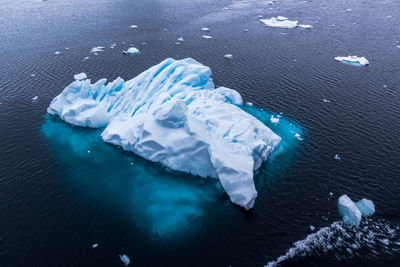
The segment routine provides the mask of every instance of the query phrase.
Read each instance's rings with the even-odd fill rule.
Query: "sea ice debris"
[[[136,25],[132,25],[129,27],[134,28],[138,28],[138,26]]]
[[[369,62],[365,57],[351,56],[344,57],[340,56],[334,58],[336,59],[334,60],[342,62],[349,65],[357,66],[361,66],[368,65],[369,63]]]
[[[92,248],[97,248],[98,246],[97,242],[96,244],[95,242],[93,245],[92,243]]]
[[[213,37],[208,35],[207,35],[203,35],[201,36],[205,39],[210,39]]]
[[[275,124],[279,124],[280,120],[279,121],[279,117],[276,117],[276,118],[272,115],[271,114],[270,121],[271,123]]]
[[[127,255],[123,254],[124,255],[119,255],[120,259],[123,263],[125,266],[131,265],[130,264],[131,262],[129,257]]]
[[[286,29],[294,28],[298,26],[298,21],[282,20],[280,20],[274,17],[273,17],[269,19],[261,19],[260,21],[264,23],[266,27],[267,26],[269,27],[288,28]]]
[[[181,37],[177,39],[179,42],[183,42],[185,40]]]
[[[127,50],[122,52],[125,54],[134,55],[136,55],[140,53],[140,52],[137,48],[133,47],[131,47]]]
[[[370,200],[364,198],[356,202],[356,205],[358,209],[359,209],[363,216],[370,216],[374,214],[375,212],[375,207],[374,203]]]
[[[210,29],[208,27],[204,27],[200,29],[203,31],[207,31],[207,33]]]
[[[100,46],[96,46],[98,47],[94,47],[91,49],[91,53],[95,53],[103,51],[103,49],[106,47]]]
[[[76,74],[74,75],[74,79],[79,81],[84,80],[88,77],[87,76],[86,73],[82,72],[83,73]]]
[[[223,56],[228,59],[232,59],[233,57],[233,55],[231,54],[227,54]]]
[[[341,196],[338,200],[338,205],[339,213],[342,217],[343,222],[348,225],[353,225],[357,227],[359,226],[361,219],[362,215],[361,213],[354,202],[353,202],[346,194]]]
[[[341,160],[341,159],[340,155],[336,154],[335,153],[334,159],[337,160]]]

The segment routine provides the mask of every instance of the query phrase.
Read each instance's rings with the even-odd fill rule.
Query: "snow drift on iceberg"
[[[253,174],[268,157],[279,143],[281,139],[260,121],[236,106],[244,104],[238,91],[223,87],[215,88],[211,76],[211,69],[190,58],[180,60],[167,59],[127,82],[120,78],[106,85],[106,79],[102,79],[93,84],[88,80],[76,81],[67,86],[62,93],[53,99],[47,111],[74,125],[85,127],[100,128],[105,127],[102,136],[103,140],[116,145],[154,162],[159,162],[175,170],[186,172],[201,176],[218,178],[232,202],[248,209],[253,207],[257,193],[254,185]]]

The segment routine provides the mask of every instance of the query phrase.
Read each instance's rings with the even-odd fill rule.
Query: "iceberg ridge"
[[[169,58],[128,81],[119,78],[106,85],[106,79],[102,79],[92,84],[90,79],[75,81],[65,88],[62,93],[53,99],[47,110],[49,114],[57,115],[66,122],[82,127],[105,128],[102,135],[104,141],[121,147],[153,162],[159,162],[172,169],[206,177],[218,178],[232,202],[248,209],[253,207],[257,193],[254,185],[253,174],[268,157],[282,139],[258,120],[237,106],[244,104],[238,91],[223,87],[215,88],[211,76],[211,70],[193,59],[174,60]]]

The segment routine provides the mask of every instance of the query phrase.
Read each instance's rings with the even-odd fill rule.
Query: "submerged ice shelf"
[[[173,169],[201,176],[218,178],[225,191],[233,202],[247,209],[253,207],[257,194],[253,179],[253,174],[269,156],[282,139],[261,122],[237,106],[243,104],[240,94],[234,90],[223,87],[215,88],[211,76],[211,69],[189,58],[182,60],[167,59],[131,80],[125,82],[121,77],[106,85],[105,78],[91,85],[90,80],[76,81],[67,86],[61,94],[52,100],[47,113],[57,115],[66,122],[82,127],[105,128],[102,134],[103,140],[121,147],[153,162],[159,162]]]

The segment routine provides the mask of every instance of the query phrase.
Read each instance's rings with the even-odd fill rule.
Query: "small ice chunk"
[[[136,25],[131,25],[130,28],[138,28],[138,26]]]
[[[315,227],[311,225],[309,227],[311,231],[314,231],[315,229]]]
[[[288,18],[283,16],[277,16],[277,18],[276,16],[277,20],[281,21],[288,20]]]
[[[305,29],[309,29],[314,28],[310,25],[306,24],[300,24],[297,26]]]
[[[95,242],[93,245],[92,243],[92,248],[97,248],[98,246],[97,242],[96,244]]]
[[[127,266],[131,263],[130,259],[127,255],[123,254],[124,255],[119,255],[120,259],[124,264],[126,266]]]
[[[86,57],[82,60],[84,61],[90,58],[88,57]]]
[[[295,136],[298,140],[303,141],[303,139],[299,133],[296,133]]]
[[[78,81],[84,80],[87,79],[87,75],[83,72],[82,73],[76,74],[74,75],[74,79]]]
[[[248,32],[248,29],[243,29],[243,32]]]
[[[270,120],[271,123],[275,124],[279,124],[280,121],[278,117],[275,118],[273,115],[271,115]]]
[[[227,54],[223,56],[228,59],[232,59],[233,57],[233,55],[231,54]]]
[[[325,103],[329,103],[330,101],[331,100],[323,99],[324,104]]]
[[[349,8],[344,11],[346,12],[351,12],[353,10]]]
[[[38,96],[36,96],[32,98],[32,101],[37,101],[38,100]]]
[[[365,57],[351,56],[344,57],[340,56],[334,58],[336,59],[334,60],[342,62],[346,64],[357,66],[361,66],[368,65],[369,63],[369,62]]]
[[[374,203],[370,200],[364,198],[356,202],[356,205],[359,210],[362,214],[364,216],[370,216],[374,214],[375,212],[375,207]]]
[[[136,55],[140,53],[140,52],[137,48],[133,47],[131,47],[127,50],[122,52],[125,54],[134,55]]]
[[[181,36],[180,38],[178,38],[179,43],[180,42],[184,42],[184,40]]]
[[[337,154],[335,154],[334,159],[337,160],[341,160],[341,156]]]
[[[95,46],[97,47],[93,47],[91,50],[91,54],[92,53],[102,52],[105,47],[99,46]]]
[[[31,77],[35,77],[35,74],[31,74]]]
[[[328,194],[331,196],[333,196],[333,193],[331,192]]]
[[[252,102],[248,102],[247,101],[246,106],[251,107],[253,107],[253,103]]]
[[[57,52],[55,52],[53,53],[57,55],[61,53],[59,51],[55,51]]]
[[[259,18],[263,18],[263,16],[261,15],[256,16]]]
[[[112,43],[114,44],[111,44],[110,48],[113,49],[114,49],[117,44],[116,43]]]
[[[207,31],[207,33],[210,29],[208,27],[204,27],[200,29],[203,31]]]
[[[354,202],[353,202],[346,194],[341,196],[338,200],[338,207],[339,213],[342,217],[343,220],[345,224],[349,225],[353,225],[357,227],[359,226],[361,219],[362,215],[361,213]]]
[[[285,28],[287,29],[294,28],[298,26],[298,21],[282,20],[280,20],[274,17],[273,17],[269,19],[261,19],[260,21],[266,25],[264,26],[271,27]],[[283,17],[279,16],[277,17],[281,17],[281,18]]]
[[[203,35],[201,36],[205,39],[210,39],[213,37],[208,35],[207,35]]]

